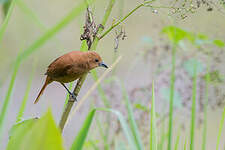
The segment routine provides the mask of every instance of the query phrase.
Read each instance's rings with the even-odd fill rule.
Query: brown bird
[[[62,84],[66,89],[71,96],[76,100],[76,98],[74,94],[68,90],[64,83],[68,83],[78,79],[79,78],[83,75],[87,73],[91,70],[99,66],[103,67],[108,68],[103,62],[100,56],[95,52],[91,51],[85,52],[77,51],[73,51],[68,53],[61,56],[52,62],[48,67],[47,72],[44,74],[47,75],[46,80],[36,99],[34,103],[36,103],[39,101],[40,97],[43,93],[48,84],[49,84],[54,81],[56,81]]]

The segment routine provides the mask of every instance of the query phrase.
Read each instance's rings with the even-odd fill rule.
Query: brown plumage
[[[49,84],[54,81],[60,82],[66,89],[73,98],[75,98],[73,94],[68,90],[64,84],[76,80],[86,73],[87,73],[91,70],[99,66],[103,67],[108,68],[103,62],[101,58],[96,52],[91,51],[85,52],[77,51],[73,51],[68,53],[61,56],[52,62],[48,67],[47,72],[44,74],[47,75],[46,80],[43,86],[34,103],[36,103],[39,101],[40,97],[43,93],[48,84]]]

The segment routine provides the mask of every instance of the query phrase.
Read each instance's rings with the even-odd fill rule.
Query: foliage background
[[[185,13],[186,17],[182,19],[181,13],[176,13],[171,15],[171,8],[157,9],[152,10],[151,8],[145,7],[139,10],[129,17],[122,25],[125,30],[127,37],[125,40],[120,40],[116,55],[122,55],[124,56],[119,65],[113,73],[122,81],[135,109],[135,117],[138,121],[138,124],[141,131],[141,136],[145,138],[145,131],[148,126],[149,121],[145,121],[146,114],[142,109],[138,109],[137,105],[147,105],[151,96],[151,89],[152,79],[155,83],[156,112],[161,116],[167,113],[168,103],[167,99],[168,87],[170,79],[170,68],[167,64],[171,63],[170,51],[172,46],[166,36],[161,32],[164,27],[170,25],[174,25],[183,29],[196,33],[201,33],[213,39],[220,39],[225,42],[225,37],[224,33],[225,27],[225,14],[223,6],[218,4],[214,6],[212,11],[208,11],[209,6],[203,5],[193,13]],[[44,81],[44,74],[49,63],[57,57],[67,52],[80,49],[80,32],[84,22],[85,13],[83,13],[36,52],[31,55],[22,65],[17,76],[4,129],[3,142],[0,148],[5,147],[8,140],[8,132],[15,120],[26,89],[26,85],[34,65],[35,69],[34,77],[29,94],[26,110],[24,115],[24,119],[40,116],[51,106],[55,122],[59,122],[66,95],[65,89],[56,83],[52,84],[48,87],[39,104],[34,105],[33,102]],[[79,2],[72,0],[63,1],[59,0],[50,1],[38,0],[22,0],[35,15],[25,11],[17,4],[14,9],[2,41],[0,45],[0,73],[0,106],[7,90],[12,70],[12,64],[15,60],[19,52],[28,46],[49,28],[51,27],[70,11]],[[191,102],[192,88],[192,78],[188,73],[188,63],[192,63],[192,58],[195,56],[200,63],[199,73],[203,76],[206,72],[208,57],[205,53],[184,41],[177,52],[177,79],[175,84],[176,90],[180,95],[175,96],[176,113],[175,115],[176,125],[175,136],[179,132],[183,135],[189,131],[186,126],[189,122]],[[221,81],[211,84],[209,88],[209,101],[210,107],[208,115],[208,128],[207,149],[213,149],[216,144],[217,131],[221,117],[222,109],[224,107],[225,87],[223,79],[225,73],[224,64],[224,49],[209,45],[205,45],[204,49],[212,51],[210,67],[214,72],[218,70],[221,77]],[[79,113],[76,113],[66,127],[63,134],[65,146],[68,148],[72,143],[74,138],[87,114],[89,110],[89,106],[93,104],[99,107],[103,106],[99,93],[96,91],[85,103]],[[110,84],[105,81],[102,85],[105,93],[110,102],[111,107],[120,111],[126,116],[124,101],[122,102],[122,93],[117,83]],[[107,64],[112,64],[114,59],[115,53],[114,46],[115,32],[113,31],[100,42],[97,49]],[[122,15],[126,14],[137,5],[141,1],[131,0],[124,0],[123,2],[117,1],[113,10],[112,14],[106,27],[108,27]],[[104,11],[108,1],[102,1],[98,0],[92,7],[96,22],[100,22]],[[196,134],[196,150],[201,148],[201,136],[202,127],[200,123],[203,115],[200,102],[197,106],[198,123]],[[78,99],[82,96],[94,82],[90,74],[84,84]],[[204,90],[203,78],[197,80],[197,101],[201,99],[202,88]],[[91,137],[95,137],[97,143],[101,145],[99,133],[94,130],[97,126],[95,122],[90,133]],[[155,5],[160,6],[171,6],[171,4],[165,0],[158,0]],[[112,117],[110,122],[113,129],[118,129],[118,124],[116,118]],[[99,75],[103,73],[104,69],[97,69]],[[103,113],[98,116],[103,119],[106,115]],[[179,1],[176,5],[180,7],[183,1]],[[225,141],[224,133],[221,138],[221,141]],[[180,141],[184,141],[185,136],[181,136]],[[1,19],[2,21],[4,16],[2,13]],[[116,131],[111,130],[112,133]]]

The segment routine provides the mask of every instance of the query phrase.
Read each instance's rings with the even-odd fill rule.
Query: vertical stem
[[[202,150],[205,150],[206,148],[206,144],[207,130],[207,116],[208,102],[208,89],[210,78],[209,68],[209,64],[208,63],[206,78],[206,90],[205,88],[206,92],[205,90],[206,95],[205,95],[204,110],[204,122],[203,126],[204,124],[203,131],[203,137]]]
[[[220,121],[219,130],[217,138],[216,150],[219,150],[219,146],[222,133],[222,130],[224,126],[225,120],[225,107],[224,107],[221,119]]]
[[[194,138],[195,126],[196,110],[196,88],[197,84],[196,86],[197,82],[196,84],[197,80],[197,69],[196,71],[197,67],[195,62],[194,67],[194,73],[193,80],[192,95],[192,107],[191,122],[190,137],[190,150],[194,150]]]
[[[176,45],[177,47],[176,43],[173,43],[172,56],[172,67],[171,74],[170,89],[170,97],[169,112],[169,126],[168,141],[168,150],[171,150],[172,148],[172,135],[173,119],[173,104],[174,94],[175,78],[175,71],[176,55]]]
[[[3,23],[1,24],[0,31],[0,42],[2,40],[3,36],[4,32],[5,34],[6,28],[8,25],[9,20],[10,18],[15,5],[15,0],[14,0],[10,2],[10,5],[6,15],[5,16]]]
[[[157,146],[156,131],[155,116],[155,101],[154,86],[154,80],[152,83],[152,101],[151,108],[151,112],[150,116],[151,114],[150,125],[151,125],[150,130],[150,150],[157,150]]]
[[[67,104],[62,116],[59,124],[59,127],[61,130],[62,133],[64,127],[67,120],[72,107],[75,101],[71,98],[70,98],[68,103]],[[102,23],[103,27],[105,25],[107,20],[108,20],[110,14],[115,1],[116,0],[111,0],[108,6],[105,14],[103,18]],[[76,97],[79,94],[80,90],[80,89],[82,86],[84,81],[85,81],[87,74],[84,75],[79,79],[73,92],[75,95]],[[99,38],[95,38],[95,39],[92,44],[91,47],[92,50],[95,50],[99,41]],[[98,33],[101,33],[103,29],[100,28],[98,31]]]
[[[61,129],[61,133],[63,131],[65,124],[67,120],[72,107],[75,101],[74,101],[72,97],[70,97],[68,101],[68,103],[67,103],[62,116],[59,124],[59,128]],[[75,95],[76,96],[78,96],[78,94],[83,83],[85,79],[87,74],[86,74],[78,80],[75,88],[73,92]]]

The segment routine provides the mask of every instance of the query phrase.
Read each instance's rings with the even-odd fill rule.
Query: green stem
[[[0,28],[0,42],[2,40],[4,32],[5,32],[7,26],[12,13],[13,9],[15,5],[15,0],[11,1],[11,3],[6,15],[6,16],[3,23]]]
[[[74,103],[75,102],[71,99],[69,99],[69,102],[67,104],[60,121],[59,126],[61,130],[61,132],[63,131],[65,124],[67,120],[72,107]],[[73,92],[76,96],[78,95],[82,86],[84,81],[85,81],[87,74],[84,75],[79,79]],[[108,12],[106,12],[104,16],[102,21],[102,25],[104,26],[109,17],[110,14],[114,3],[115,1],[116,0],[111,0],[109,3],[109,4],[106,11],[110,11],[110,13]],[[98,37],[97,39],[96,37],[91,46],[92,51],[93,50],[95,50],[99,41]],[[98,31],[98,33],[101,33],[102,31],[101,27]],[[81,48],[83,45],[82,43],[82,45]]]
[[[1,135],[3,124],[6,114],[6,112],[7,112],[10,100],[10,98],[12,94],[13,89],[16,77],[20,64],[20,62],[16,62],[16,64],[15,64],[13,72],[9,86],[4,102],[4,103],[1,110],[0,117],[0,138],[1,136]]]
[[[205,150],[206,148],[206,144],[207,130],[207,116],[208,102],[208,90],[210,78],[209,68],[209,64],[208,63],[206,78],[206,89],[205,93],[206,93],[205,97],[204,108],[204,121],[203,126],[204,124],[203,131],[203,137],[202,150]]]
[[[153,1],[146,1],[143,3],[139,5],[126,15],[120,20],[116,23],[114,24],[100,36],[99,39],[101,39],[105,36],[113,29],[125,20],[136,11],[140,8],[144,6],[149,3],[151,3],[156,0],[151,0]]]
[[[194,74],[193,81],[192,96],[192,107],[191,122],[190,137],[190,150],[194,150],[194,140],[195,126],[196,110],[196,92],[197,84],[196,86],[197,82],[196,84],[197,80],[197,72],[196,68],[197,70],[196,66],[197,67],[195,63],[194,65]]]
[[[225,118],[225,106],[222,114],[222,116],[219,127],[219,132],[217,138],[216,150],[219,150],[219,146],[222,132],[223,126],[224,128]]]
[[[175,72],[176,56],[176,45],[177,47],[176,43],[173,44],[172,55],[172,69],[171,74],[170,89],[170,97],[169,112],[169,125],[168,140],[168,150],[171,150],[172,148],[172,135],[173,119],[173,103],[174,95],[175,79]]]

